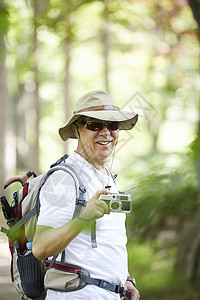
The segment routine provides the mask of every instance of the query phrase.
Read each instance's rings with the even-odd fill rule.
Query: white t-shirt
[[[91,233],[82,231],[68,246],[65,250],[65,261],[68,263],[81,266],[89,271],[91,277],[104,280],[116,284],[124,284],[128,273],[126,244],[127,240],[125,226],[125,213],[112,213],[105,215],[101,218],[96,220],[96,230],[97,248],[92,248],[91,241]],[[38,219],[38,225],[50,226],[56,228],[63,225],[72,219],[75,207],[76,190],[72,176],[63,171],[56,171],[56,173],[52,174],[44,185],[41,190],[40,199],[41,203],[40,212]],[[72,165],[81,178],[86,189],[86,200],[88,201],[94,195],[96,191],[105,188],[106,185],[111,185],[111,193],[118,192],[116,185],[111,175],[106,175],[96,170],[81,156],[75,152],[67,159],[66,163]],[[48,290],[46,299],[51,300],[57,299],[62,300],[70,299],[71,300],[93,300],[120,299],[120,295],[92,285],[88,285],[80,290],[72,292],[62,293]]]

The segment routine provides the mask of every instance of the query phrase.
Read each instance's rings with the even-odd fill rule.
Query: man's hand
[[[122,299],[126,300],[124,299],[135,300],[139,300],[140,296],[139,292],[133,285],[130,281],[126,281],[124,287],[124,288],[126,291],[126,296],[122,296],[121,299],[124,300]]]
[[[107,194],[109,193],[108,190],[103,189],[105,190],[100,190],[96,192],[92,198],[87,202],[87,206],[86,207],[81,214],[80,217],[84,219],[89,220],[101,218],[104,214],[108,214],[110,213],[109,208],[105,201],[101,200],[99,200],[100,195],[103,194]]]

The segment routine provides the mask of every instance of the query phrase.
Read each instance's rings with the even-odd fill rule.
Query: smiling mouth
[[[111,141],[100,141],[96,143],[102,145],[107,145],[111,143]]]

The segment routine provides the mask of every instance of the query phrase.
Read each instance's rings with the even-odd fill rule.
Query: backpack
[[[86,206],[85,193],[86,191],[78,174],[71,166],[66,164],[65,161],[69,155],[66,154],[50,166],[49,171],[38,176],[34,172],[28,171],[26,175],[20,178],[19,177],[8,180],[4,188],[16,181],[20,181],[23,186],[20,190],[14,192],[11,204],[10,206],[4,195],[0,197],[1,204],[4,216],[10,229],[8,229],[1,227],[0,231],[6,234],[9,239],[9,246],[11,254],[11,278],[17,290],[21,295],[21,299],[44,299],[45,295],[43,280],[46,271],[45,267],[45,263],[38,260],[33,256],[31,249],[29,250],[30,243],[33,241],[38,216],[40,209],[40,199],[39,199],[41,188],[48,179],[51,174],[58,170],[65,171],[73,177],[76,189],[76,204],[73,218],[77,217],[80,213],[82,207]],[[55,261],[57,256],[53,258],[53,264]],[[27,181],[32,175],[34,178]]]

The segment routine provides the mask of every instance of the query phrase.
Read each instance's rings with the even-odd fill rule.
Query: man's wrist
[[[128,275],[126,281],[130,281],[133,285],[135,288],[136,286],[136,282],[135,278],[132,277]]]
[[[79,216],[75,218],[77,218],[78,219],[85,222],[90,222],[95,220],[93,219],[91,219],[83,218]]]

